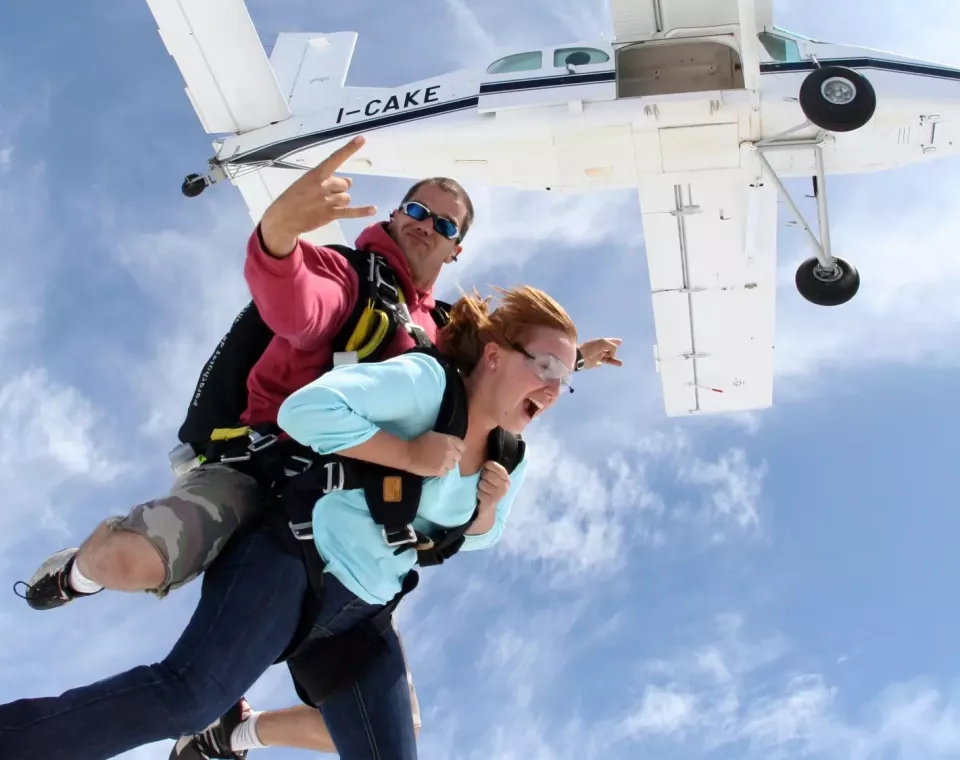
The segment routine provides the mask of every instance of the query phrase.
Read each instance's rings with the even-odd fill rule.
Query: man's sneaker
[[[232,751],[231,746],[231,737],[235,728],[250,716],[251,708],[244,697],[202,732],[191,736],[183,736],[176,743],[167,760],[210,760],[214,758],[225,760],[245,760],[248,751]]]
[[[26,587],[26,591],[21,595],[33,609],[48,610],[62,606],[79,597],[93,595],[77,592],[69,586],[69,577],[78,548],[63,549],[48,558],[38,569],[26,584],[17,583]]]

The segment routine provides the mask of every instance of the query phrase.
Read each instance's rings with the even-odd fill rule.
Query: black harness
[[[332,491],[362,489],[374,523],[381,525],[385,543],[397,553],[416,550],[419,567],[440,565],[461,550],[466,532],[478,515],[476,507],[468,522],[431,537],[422,534],[411,526],[419,510],[424,478],[411,473],[336,455],[318,456],[306,472],[288,480],[275,494],[276,505],[266,512],[273,534],[286,551],[301,558],[307,567],[310,589],[305,600],[299,629],[293,641],[277,662],[287,662],[300,696],[307,704],[318,705],[327,696],[357,678],[381,646],[395,610],[403,598],[418,585],[419,575],[412,569],[403,579],[401,590],[373,618],[351,630],[330,637],[306,639],[322,607],[325,564],[313,541],[312,516],[318,500]],[[467,397],[463,381],[456,369],[433,350],[413,349],[434,355],[444,368],[447,384],[433,431],[464,438],[467,430]],[[499,462],[511,473],[522,460],[526,448],[523,440],[497,428],[488,439],[487,459]]]
[[[199,377],[184,420],[178,433],[179,440],[205,461],[216,461],[222,449],[228,458],[241,455],[247,443],[266,446],[270,436],[278,433],[274,425],[257,426],[249,436],[247,427],[237,427],[248,403],[247,378],[275,335],[262,318],[253,300],[243,308],[210,356]],[[320,374],[337,364],[361,361],[379,361],[389,348],[398,329],[408,331],[417,347],[429,348],[432,344],[424,330],[412,321],[396,274],[383,256],[371,251],[360,251],[344,246],[333,245],[325,247],[338,251],[350,264],[358,275],[358,296],[350,315],[332,343],[333,351],[332,359]],[[448,322],[450,305],[438,300],[430,313],[439,329]],[[227,445],[234,438],[245,439]]]

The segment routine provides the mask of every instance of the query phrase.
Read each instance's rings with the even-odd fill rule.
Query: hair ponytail
[[[484,300],[475,289],[472,295],[463,295],[452,306],[449,313],[449,321],[438,333],[438,350],[462,372],[468,374],[472,371],[481,358],[491,324],[488,312],[489,297]]]
[[[492,341],[504,346],[523,342],[530,329],[540,327],[558,330],[577,340],[577,333],[574,323],[560,305],[545,292],[529,286],[522,286],[508,290],[494,288],[501,296],[501,304],[491,313],[488,308],[490,297],[482,298],[475,289],[471,295],[464,294],[451,306],[448,323],[438,332],[437,349],[462,372],[469,375],[482,357],[485,345]]]

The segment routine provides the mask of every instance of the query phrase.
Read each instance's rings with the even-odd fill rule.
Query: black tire
[[[185,177],[181,189],[184,196],[192,198],[199,196],[206,187],[206,183],[201,175],[195,174],[190,174]]]
[[[801,86],[799,94],[799,103],[807,119],[820,128],[832,132],[849,132],[861,128],[871,120],[876,109],[877,102],[875,90],[867,78],[852,69],[838,66],[827,66],[815,70],[808,75]],[[831,101],[824,92],[824,84],[829,88],[833,83],[853,95],[849,101],[840,103]]]
[[[796,271],[795,282],[798,291],[803,298],[814,304],[822,306],[834,306],[843,304],[851,300],[860,289],[860,275],[854,266],[839,258],[834,259],[840,272],[832,273],[824,273],[817,258],[813,257],[803,262]]]

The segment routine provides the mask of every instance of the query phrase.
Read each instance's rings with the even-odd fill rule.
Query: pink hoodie
[[[248,376],[248,407],[242,418],[244,424],[275,422],[280,404],[293,392],[317,378],[332,356],[332,342],[347,320],[357,299],[359,279],[350,264],[336,251],[299,240],[292,254],[282,259],[270,256],[261,246],[259,233],[256,229],[249,239],[244,274],[255,303],[263,319],[276,335]],[[424,328],[431,340],[436,340],[436,326],[429,312],[436,305],[431,291],[420,291],[415,287],[405,256],[386,230],[386,222],[369,225],[354,242],[358,250],[372,250],[384,256],[397,274],[413,321]],[[385,357],[394,356],[415,346],[406,331],[399,330]]]

